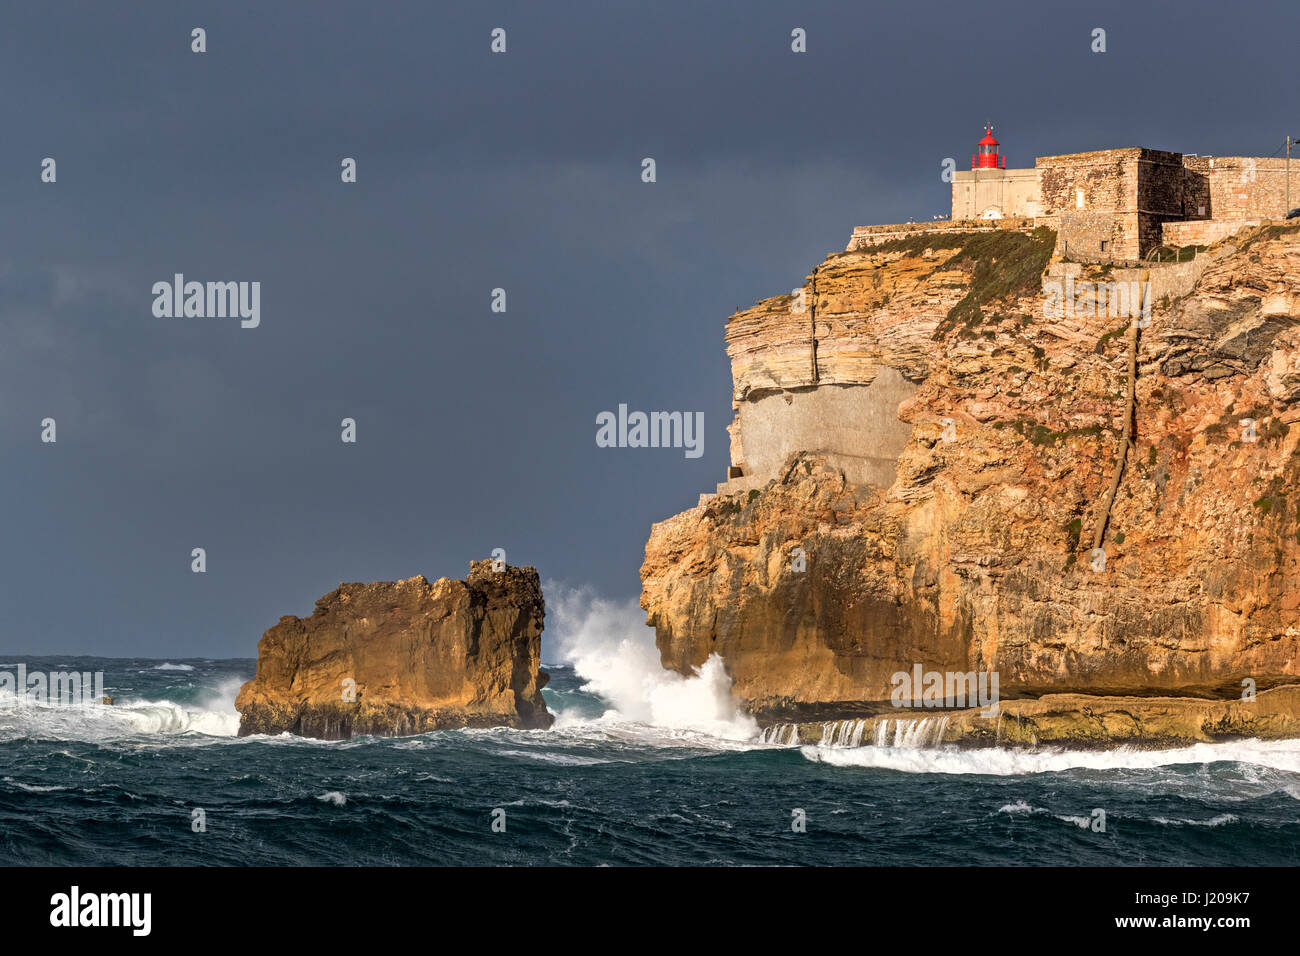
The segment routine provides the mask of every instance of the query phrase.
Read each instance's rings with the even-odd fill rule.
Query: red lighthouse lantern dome
[[[971,157],[971,169],[1005,169],[1005,159],[999,154],[999,144],[992,134],[992,125],[986,125],[986,135],[978,142],[978,154]]]

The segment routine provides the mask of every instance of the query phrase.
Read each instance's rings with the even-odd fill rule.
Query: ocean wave
[[[694,675],[686,676],[663,669],[653,635],[635,601],[615,602],[598,598],[585,589],[574,589],[547,582],[549,629],[556,635],[558,656],[571,663],[577,676],[585,682],[580,690],[605,700],[612,710],[601,717],[606,723],[620,721],[676,731],[690,731],[735,741],[753,740],[759,733],[754,718],[741,713],[732,695],[730,680],[721,657],[712,654]],[[593,717],[562,712],[556,726],[590,723]]]
[[[732,740],[704,731],[670,728],[629,720],[616,711],[610,710],[597,717],[584,716],[572,710],[556,714],[556,723],[547,730],[500,727],[443,729],[405,738],[368,737],[353,738],[349,741],[320,741],[286,734],[248,738],[270,741],[317,743],[337,746],[352,743],[377,744],[401,750],[437,750],[458,742],[466,745],[492,747],[503,742],[516,747],[534,747],[535,751],[489,750],[496,755],[527,756],[531,759],[544,760],[539,754],[553,753],[560,748],[569,747],[589,752],[594,749],[619,755],[618,759],[627,759],[634,753],[641,755],[651,753],[670,758],[680,751],[684,757],[700,753],[739,752],[763,749],[757,740]]]
[[[612,747],[641,753],[653,752],[669,759],[677,754],[688,756],[700,753],[735,753],[769,749],[755,737],[743,737],[738,734],[727,736],[716,733],[713,728],[671,727],[629,719],[619,711],[610,709],[595,718],[571,711],[562,711],[556,714],[556,722],[549,730],[540,732],[543,741],[578,746]]]
[[[498,752],[498,756],[517,757],[565,766],[590,766],[611,763],[611,759],[546,751],[531,752],[524,750],[503,750]]]
[[[1162,817],[1153,817],[1153,821],[1161,825],[1205,827],[1217,827],[1238,822],[1238,817],[1230,813],[1222,813],[1208,820],[1178,819],[1170,819]]]
[[[194,666],[185,664],[174,664],[167,661],[152,668],[153,670],[164,671],[194,671]]]
[[[23,738],[66,740],[101,740],[127,737],[193,735],[212,737],[234,737],[238,732],[239,716],[234,707],[234,699],[241,682],[237,677],[224,681],[194,705],[185,705],[169,700],[123,699],[111,705],[92,704],[69,706],[33,701],[8,695],[0,701],[0,740]]]
[[[1059,814],[1046,808],[1035,807],[1021,800],[1014,803],[1003,805],[995,813],[1016,816],[1047,816],[1083,829],[1089,828],[1093,821],[1090,817],[1067,814]]]
[[[67,790],[71,788],[64,786],[50,785],[46,786],[40,785],[28,784],[15,780],[9,776],[5,776],[2,782],[10,784],[22,790],[29,792],[41,793]]]
[[[868,746],[846,749],[802,747],[801,752],[807,759],[836,766],[893,770],[901,772],[965,775],[1018,776],[1082,769],[1095,770],[1144,770],[1162,767],[1229,762],[1254,765],[1300,775],[1300,740],[1266,741],[1251,739],[1219,743],[1200,743],[1186,747],[1161,750],[1126,748],[1079,751],[1048,749],[1030,751],[1002,748],[968,749],[947,748],[919,749]]]

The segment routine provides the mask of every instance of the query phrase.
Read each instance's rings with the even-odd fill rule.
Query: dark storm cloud
[[[938,172],[944,156],[964,162],[988,118],[1014,166],[1041,154],[1136,144],[1206,153],[1268,153],[1294,133],[1294,6],[1208,4],[880,4],[737,3],[301,4],[34,4],[0,13],[0,77],[5,95],[5,227],[0,245],[0,431],[6,511],[0,557],[0,646],[15,652],[249,656],[261,631],[344,580],[464,574],[468,560],[505,547],[509,560],[619,598],[634,594],[648,525],[688,506],[726,473],[730,377],[722,348],[723,320],[735,308],[790,289],[857,224],[927,218],[949,206]],[[234,319],[154,319],[150,287],[179,271],[191,279],[261,281],[262,326],[244,331]],[[595,415],[618,407],[705,412],[705,454],[595,447]],[[488,53],[489,29],[507,28],[509,53]],[[339,183],[341,157],[358,158],[359,183]],[[58,160],[57,185],[37,181],[43,156]],[[190,574],[190,548],[207,548],[208,573]],[[808,30],[808,54],[788,52],[792,27]],[[58,419],[58,444],[39,443],[39,422]],[[490,289],[507,288],[509,312],[489,312]],[[341,418],[358,420],[358,444],[339,442]],[[191,27],[207,29],[208,53],[189,52]],[[1108,29],[1108,53],[1089,53],[1089,32]],[[639,182],[644,156],[657,159],[658,183]]]

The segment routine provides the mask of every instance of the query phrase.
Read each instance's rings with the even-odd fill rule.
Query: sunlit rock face
[[[1144,740],[1144,709],[1157,716],[1155,697],[1241,702],[1237,709],[1180,705],[1189,740],[1247,733],[1293,735],[1295,694],[1269,696],[1270,720],[1252,726],[1249,693],[1300,681],[1300,311],[1300,231],[1266,225],[1228,238],[1162,290],[1138,339],[1134,440],[1110,514],[1103,514],[1125,419],[1129,317],[1089,308],[1089,285],[1112,280],[1106,268],[1076,267],[1078,297],[1064,315],[1045,309],[1041,281],[1047,262],[1033,243],[1007,240],[945,238],[941,250],[900,243],[832,256],[816,273],[815,315],[797,311],[794,295],[767,300],[731,318],[726,335],[734,378],[733,478],[700,505],[653,526],[642,570],[642,601],[666,666],[684,673],[721,654],[741,703],[768,723],[892,713],[891,678],[920,664],[929,671],[997,672],[1004,702],[1074,694],[1053,727],[1083,740],[1088,699],[1129,696],[1128,722],[1106,706],[1117,739]],[[1102,556],[1092,553],[1093,529],[1106,517]]]
[[[540,641],[545,611],[537,570],[475,560],[466,580],[440,579],[431,583],[421,575],[401,581],[345,584],[318,600],[310,618],[284,617],[259,642],[256,678],[243,686],[237,698],[241,735],[289,733],[326,739],[341,739],[363,734],[398,736],[456,727],[549,727],[552,721],[540,692],[548,677],[540,671]]]

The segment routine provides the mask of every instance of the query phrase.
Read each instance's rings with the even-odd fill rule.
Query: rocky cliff
[[[805,310],[792,295],[769,299],[730,318],[726,335],[734,378],[733,478],[699,506],[653,526],[642,571],[642,600],[666,667],[686,673],[720,653],[742,704],[767,725],[906,714],[891,706],[892,675],[913,670],[997,673],[1002,701],[1019,701],[1022,718],[1041,718],[1048,739],[1169,741],[1249,734],[1290,737],[1300,733],[1300,694],[1249,695],[1300,682],[1300,230],[1275,224],[1238,235],[1203,254],[1182,290],[1153,272],[1152,288],[1165,289],[1145,326],[1108,313],[1102,289],[1120,275],[1105,267],[1051,265],[1076,283],[1067,308],[1050,308],[1041,284],[1051,249],[1050,235],[944,233],[830,256],[805,283]],[[810,392],[868,386],[887,369],[914,386],[892,410],[903,433],[884,482],[851,481],[853,456],[872,454],[873,434],[818,436],[799,423],[801,442],[772,473],[754,474],[754,433],[770,454],[773,430],[746,432],[749,403],[776,395],[794,407]],[[953,719],[943,739],[993,738],[981,720]],[[1135,350],[1133,405],[1127,395],[1129,351]],[[1252,724],[1252,706],[1269,717]]]
[[[507,567],[497,572],[490,561],[475,561],[466,580],[439,579],[431,584],[423,575],[400,581],[343,584],[317,601],[314,613],[308,619],[285,615],[259,641],[256,677],[241,688],[235,704],[241,716],[240,735],[286,732],[329,740],[364,734],[399,736],[446,728],[500,726],[546,728],[553,722],[540,692],[548,677],[538,669],[545,608],[536,569]]]

